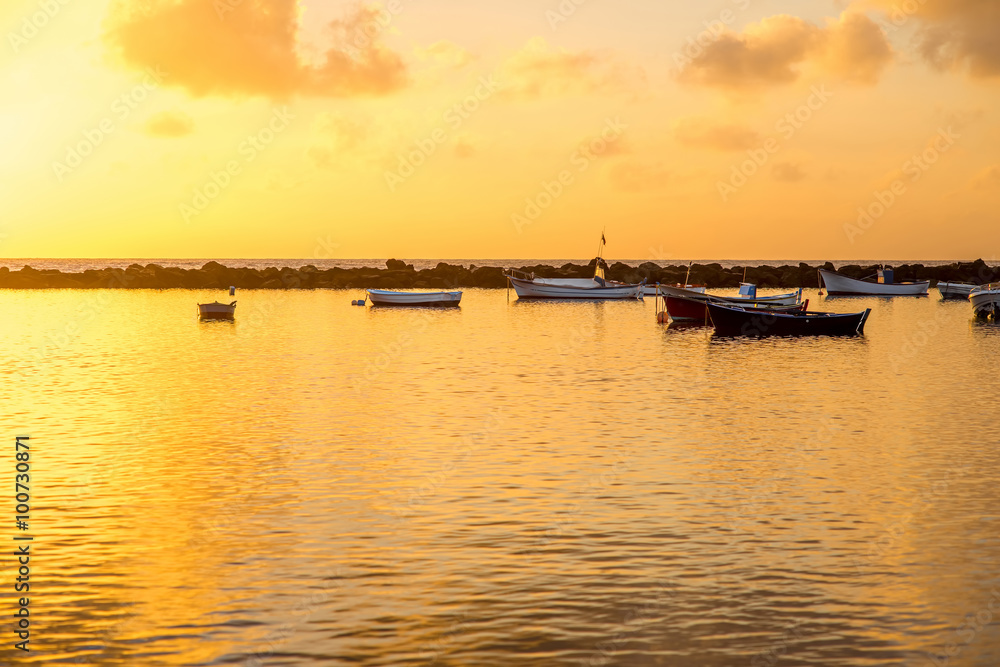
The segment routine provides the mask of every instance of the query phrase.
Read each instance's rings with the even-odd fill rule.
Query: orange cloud
[[[892,59],[892,52],[883,33],[875,23],[862,14],[844,13],[839,20],[830,20],[826,27],[819,27],[798,17],[783,15],[772,16],[748,27],[744,33],[724,32],[713,42],[704,47],[684,65],[678,76],[681,82],[730,89],[748,89],[790,83],[798,79],[805,67],[812,65],[841,79],[873,84],[882,70]]]
[[[453,149],[455,155],[460,158],[469,158],[475,156],[477,152],[476,144],[467,136],[461,136],[456,139]]]
[[[822,63],[825,68],[842,80],[866,84],[876,84],[882,71],[893,59],[893,53],[881,28],[865,15],[858,13],[844,13],[839,21],[829,23],[826,32],[826,39],[823,48]]]
[[[498,75],[504,95],[525,98],[532,98],[591,94],[624,90],[637,81],[645,82],[645,73],[639,68],[627,67],[609,55],[592,52],[573,52],[562,50],[553,50],[542,37],[534,37],[519,51],[502,64]]]
[[[105,41],[122,64],[134,68],[160,67],[166,72],[165,85],[181,87],[196,96],[219,95],[258,95],[282,98],[295,94],[336,97],[385,94],[406,85],[406,68],[399,55],[380,44],[377,39],[365,40],[363,49],[350,42],[360,30],[376,21],[377,9],[358,6],[348,17],[330,23],[335,43],[326,52],[322,64],[311,66],[300,61],[296,36],[300,9],[297,0],[258,0],[227,4],[224,12],[207,0],[113,0],[105,25]]]
[[[886,9],[889,27],[902,27],[913,17],[922,23],[922,29],[918,35],[918,49],[923,58],[933,66],[941,70],[956,69],[965,69],[974,77],[990,77],[1000,75],[1000,41],[996,38],[1000,29],[1000,4],[994,0],[917,0],[907,3],[901,3],[897,0],[871,0],[866,4]]]
[[[747,127],[739,125],[716,125],[699,118],[680,119],[675,126],[675,137],[679,143],[689,146],[724,151],[741,151],[756,147],[761,139],[759,133]]]
[[[803,180],[806,176],[805,172],[801,169],[800,164],[788,162],[776,163],[772,170],[772,174],[775,180],[782,182],[797,182]]]
[[[475,56],[464,48],[447,40],[441,40],[425,48],[419,47],[415,49],[415,53],[421,60],[428,61],[437,65],[460,69],[475,61]]]
[[[333,169],[342,165],[346,157],[354,155],[368,138],[368,129],[363,125],[345,116],[322,111],[316,116],[311,127],[313,139],[312,145],[306,150],[306,154],[315,167]]]
[[[1000,165],[994,164],[980,171],[974,178],[971,184],[971,188],[975,190],[983,190],[991,192],[996,192],[1000,187]]]
[[[180,111],[164,111],[151,116],[147,121],[145,125],[145,132],[150,135],[161,137],[176,137],[188,135],[193,131],[194,125],[193,119],[185,113]]]

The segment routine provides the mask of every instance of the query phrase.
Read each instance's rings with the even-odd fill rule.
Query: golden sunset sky
[[[0,116],[0,257],[221,257],[586,258],[606,227],[609,258],[997,259],[1000,194],[1000,3],[994,0],[714,1],[511,0],[493,3],[400,0],[370,5],[330,0],[5,0],[0,15],[4,35]]]

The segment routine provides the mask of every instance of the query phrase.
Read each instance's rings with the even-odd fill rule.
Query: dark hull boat
[[[199,314],[200,318],[204,320],[230,320],[234,319],[236,305],[236,301],[229,304],[224,304],[217,302],[209,304],[198,304]]]
[[[665,308],[671,320],[682,322],[689,322],[706,321],[709,316],[706,306],[711,300],[698,300],[672,296],[665,296]],[[756,312],[801,312],[808,306],[808,301],[793,305],[770,305],[736,306],[738,307],[750,309]]]
[[[717,334],[723,336],[852,336],[861,334],[872,309],[867,309],[863,312],[847,314],[810,312],[764,312],[712,303],[707,303],[711,319]]]
[[[797,293],[775,297],[750,298],[742,297],[723,297],[701,293],[690,290],[658,285],[659,296],[663,298],[663,311],[658,313],[658,321],[665,322],[668,316],[672,322],[708,322],[709,314],[705,304],[710,302],[737,307],[751,308],[757,311],[776,311],[783,312],[804,311],[808,306],[808,300],[799,302]]]

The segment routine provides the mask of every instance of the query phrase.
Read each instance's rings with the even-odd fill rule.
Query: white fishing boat
[[[930,281],[908,282],[897,283],[893,281],[893,269],[886,267],[878,269],[877,280],[866,279],[860,280],[852,278],[824,269],[818,270],[823,283],[829,295],[863,295],[886,296],[927,296]]]
[[[198,304],[199,316],[202,319],[233,319],[237,302],[235,301],[229,304],[224,304],[217,302],[206,304]]]
[[[588,279],[564,279],[542,278],[511,269],[504,272],[519,299],[568,299],[609,300],[642,299],[644,292],[645,280],[637,284],[628,284],[605,279],[604,262],[601,255],[605,242],[603,232],[595,264],[595,272],[593,277]]]
[[[943,299],[958,299],[967,300],[972,292],[978,288],[977,285],[969,283],[947,282],[938,282],[937,287]]]
[[[612,281],[600,281],[596,279],[545,279],[532,276],[519,278],[516,271],[510,271],[507,276],[518,297],[524,299],[580,299],[603,300],[632,299],[642,298],[644,284],[625,284]]]
[[[663,297],[664,311],[658,311],[657,318],[662,324],[668,314],[670,320],[681,322],[689,321],[707,321],[707,303],[715,303],[737,307],[764,310],[777,310],[781,311],[804,310],[809,301],[801,302],[801,291],[772,297],[766,296],[757,296],[755,290],[741,290],[745,292],[739,296],[721,296],[663,285],[658,285],[658,296]]]
[[[745,282],[740,284],[738,295],[730,297],[722,297],[715,295],[717,299],[738,305],[742,301],[759,305],[768,305],[791,306],[796,305],[801,302],[802,290],[800,287],[797,291],[783,294],[759,296],[757,293],[757,285]]]
[[[1000,312],[1000,283],[993,283],[981,286],[972,291],[968,297],[973,306],[974,314],[978,317],[987,317],[992,316],[995,320]]]
[[[683,289],[694,292],[701,293],[705,293],[706,289],[706,285],[677,284],[672,285],[662,285],[679,289]],[[657,288],[661,285],[657,284],[650,285],[648,284],[643,287],[643,296],[657,296]]]
[[[388,290],[368,289],[367,294],[373,305],[400,306],[459,306],[463,293],[459,291],[449,292],[445,291],[431,292],[408,292]]]

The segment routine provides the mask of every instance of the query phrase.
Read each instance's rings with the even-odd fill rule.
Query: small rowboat
[[[801,302],[802,290],[800,287],[796,292],[776,295],[758,296],[757,291],[757,285],[745,282],[740,284],[739,292],[737,296],[733,297],[715,296],[720,301],[727,302],[737,305],[744,303],[749,303],[763,305],[777,305],[790,306],[795,305]]]
[[[605,300],[642,299],[646,280],[634,285],[606,279],[604,270],[605,262],[601,255],[605,242],[603,232],[596,260],[593,278],[543,278],[512,269],[507,269],[504,273],[519,299],[552,299]]]
[[[853,336],[862,334],[871,309],[858,313],[845,314],[814,312],[795,312],[759,311],[708,302],[707,307],[717,334],[721,336],[750,336],[754,337],[775,336]]]
[[[889,268],[878,269],[878,282],[869,279],[863,280],[854,279],[825,269],[818,269],[822,281],[826,288],[829,295],[863,295],[886,296],[927,296],[929,281],[908,282],[898,283],[893,282],[893,270]]]
[[[975,316],[979,318],[987,318],[991,316],[997,321],[1000,311],[1000,283],[994,283],[975,288],[968,297],[972,304]]]
[[[374,289],[370,289],[366,291],[373,305],[394,306],[459,306],[463,293],[459,291],[449,292],[406,292]]]
[[[680,289],[684,289],[700,293],[706,293],[706,285],[676,284],[668,286]],[[657,290],[660,285],[656,284],[650,285],[648,284],[644,286],[643,292],[643,296],[657,296]]]
[[[967,300],[972,292],[976,290],[979,286],[969,283],[947,282],[938,282],[937,287],[943,299],[956,299]]]
[[[198,304],[199,313],[200,319],[219,320],[225,320],[234,319],[235,310],[237,301],[228,304],[224,304],[217,302],[206,304]]]
[[[596,279],[565,279],[525,278],[517,277],[513,271],[506,274],[519,299],[572,299],[605,300],[638,299],[642,297],[644,284],[626,284]]]
[[[801,291],[783,295],[756,297],[747,295],[732,297],[723,297],[659,284],[659,292],[664,300],[664,307],[671,320],[681,322],[707,321],[708,315],[706,304],[713,303],[758,309],[770,309],[780,311],[802,311],[808,306],[800,301]],[[662,322],[664,318],[658,315],[658,319]]]

